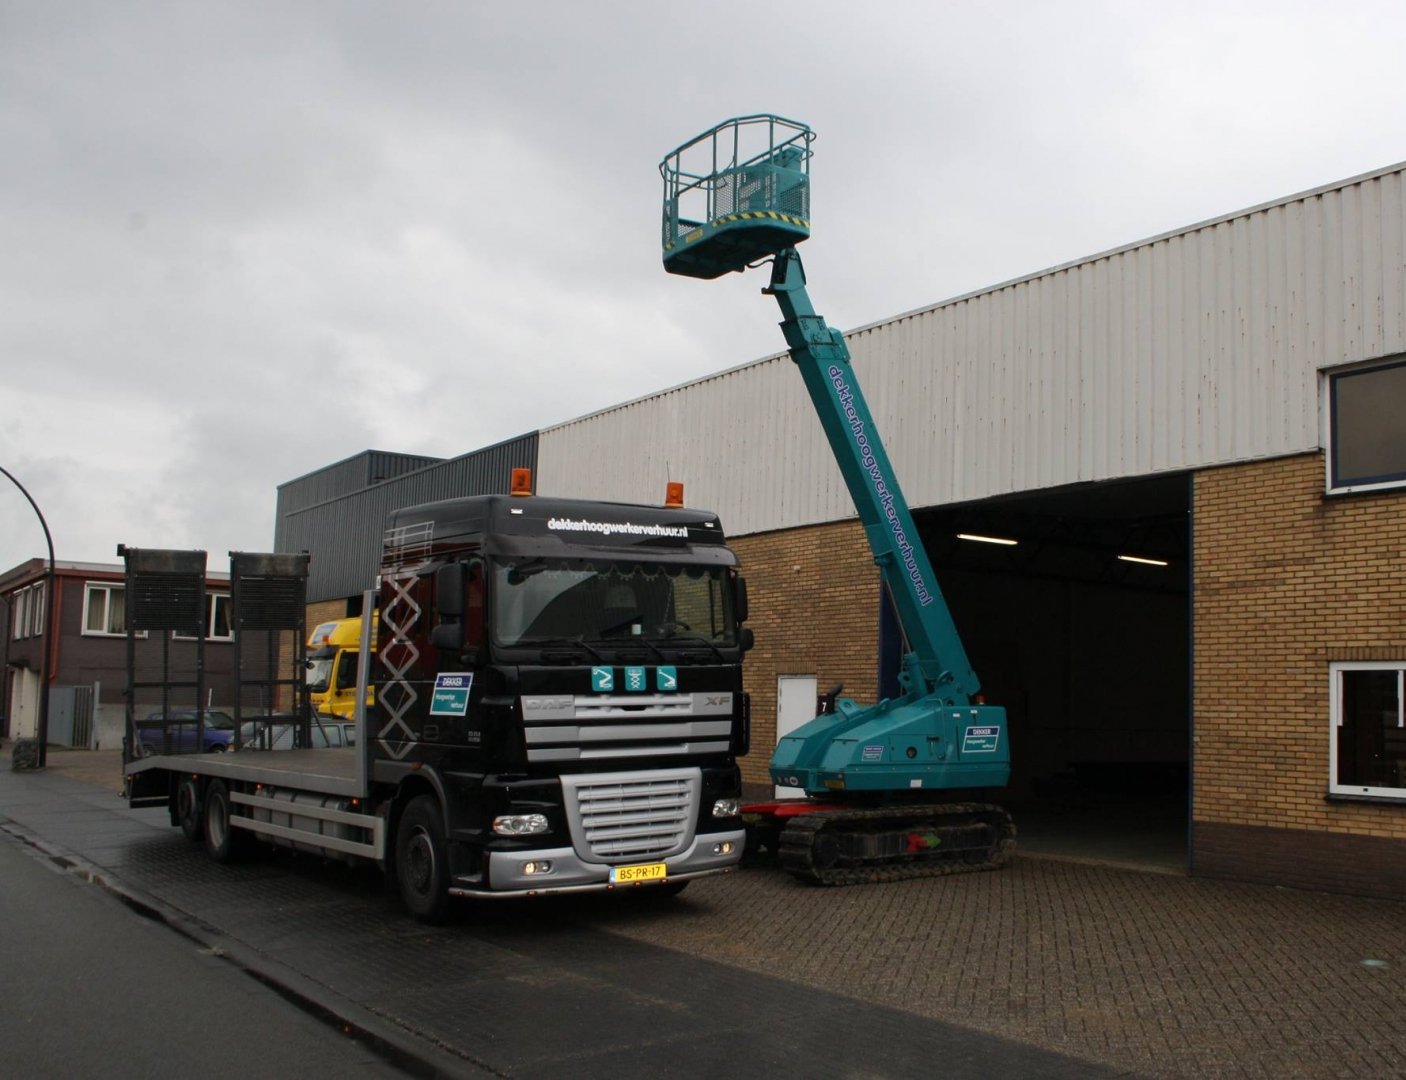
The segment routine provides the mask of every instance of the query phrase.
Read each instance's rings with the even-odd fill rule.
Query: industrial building
[[[1406,494],[1406,163],[1188,227],[847,332],[855,368],[987,695],[1011,716],[1013,776],[1004,800],[1029,822],[1118,821],[1132,845],[1175,843],[1174,859],[1194,873],[1391,897],[1406,896]],[[867,701],[892,689],[902,644],[844,485],[790,359],[782,353],[445,462],[370,451],[280,487],[276,549],[311,552],[310,621],[339,614],[374,578],[379,537],[388,509],[454,495],[506,490],[512,466],[532,467],[539,494],[636,502],[662,501],[666,480],[684,478],[690,504],[718,511],[748,576],[757,647],[747,658],[755,737],[743,775],[760,789],[777,733],[812,715],[816,695],[843,681],[846,694]]]

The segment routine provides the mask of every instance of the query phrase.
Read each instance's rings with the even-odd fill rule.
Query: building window
[[[1330,792],[1338,794],[1376,796],[1406,799],[1406,717],[1403,713],[1403,689],[1406,685],[1406,662],[1373,663],[1373,662],[1331,664],[1332,738],[1330,753]]]
[[[1330,492],[1350,492],[1406,485],[1406,426],[1400,419],[1406,412],[1406,359],[1398,359],[1393,362],[1329,373],[1327,377],[1328,412],[1328,488]]]
[[[84,598],[83,634],[87,635],[110,636],[125,636],[125,585],[86,583]]]
[[[225,593],[207,593],[207,610],[205,622],[205,635],[207,640],[216,641],[231,641],[233,637],[230,621],[230,596]],[[183,640],[195,640],[193,635],[174,631],[172,637]]]
[[[12,637],[17,640],[39,636],[44,633],[45,606],[45,586],[43,582],[15,591],[10,598],[11,622]]]

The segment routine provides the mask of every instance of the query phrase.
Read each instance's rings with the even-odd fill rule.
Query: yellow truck
[[[362,630],[362,619],[358,616],[320,623],[312,632],[307,643],[307,668],[306,683],[311,705],[320,715],[352,719],[355,711],[358,654]],[[374,704],[374,690],[368,682],[366,701],[368,709]],[[371,653],[376,651],[375,626],[373,622]]]

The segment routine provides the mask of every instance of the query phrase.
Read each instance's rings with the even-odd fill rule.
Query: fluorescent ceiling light
[[[975,534],[961,533],[963,534],[957,534],[957,538],[962,540],[1007,546],[1014,546],[1018,544],[1017,540],[1013,539]]]
[[[1167,567],[1169,564],[1166,560],[1123,554],[1116,557],[1122,561],[1159,567]]]

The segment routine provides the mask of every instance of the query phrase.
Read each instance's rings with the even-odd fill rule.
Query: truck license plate
[[[665,863],[654,863],[622,867],[612,867],[610,871],[610,882],[618,884],[658,881],[667,880],[667,867]]]

